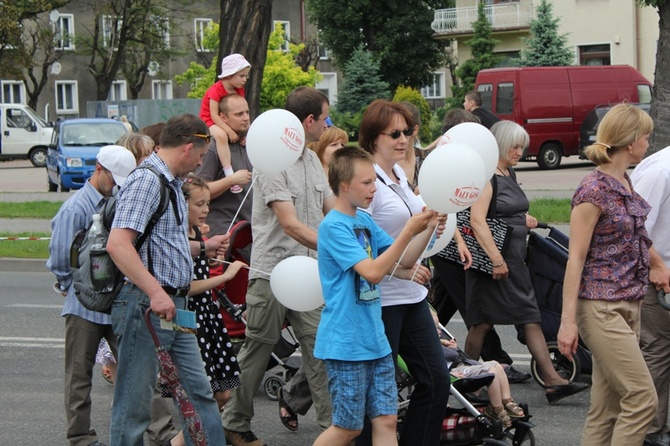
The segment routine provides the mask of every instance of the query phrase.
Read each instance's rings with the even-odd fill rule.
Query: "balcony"
[[[488,20],[492,27],[492,31],[495,32],[526,29],[530,29],[530,22],[533,17],[533,6],[532,2],[522,1],[520,2],[485,6],[485,13]],[[473,32],[473,27],[472,23],[477,20],[477,6],[435,10],[434,20],[431,25],[433,29],[438,36],[451,36],[469,34]]]

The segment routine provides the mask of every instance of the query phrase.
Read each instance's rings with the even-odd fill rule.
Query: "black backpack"
[[[114,264],[106,251],[99,255],[108,257],[104,260],[113,270],[113,283],[103,289],[94,286],[91,275],[91,268],[90,243],[88,237],[90,226],[76,233],[70,248],[70,264],[73,277],[73,284],[75,295],[83,306],[89,310],[106,313],[110,313],[112,304],[123,285],[124,276]],[[154,227],[172,202],[175,214],[178,215],[175,191],[170,186],[168,180],[156,167],[149,165],[142,165],[135,169],[148,169],[159,178],[161,183],[160,201],[157,209],[151,217],[144,231],[136,241],[135,247],[138,252],[152,231]],[[103,225],[108,233],[111,229],[116,209],[116,196],[112,196],[107,201],[100,212]],[[153,276],[152,258],[148,249],[148,258],[149,270]]]

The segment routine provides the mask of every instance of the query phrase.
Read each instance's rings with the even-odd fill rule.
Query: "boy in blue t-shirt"
[[[318,231],[319,272],[326,306],[323,310],[317,334],[314,356],[325,361],[332,403],[332,425],[318,437],[314,445],[347,445],[361,433],[365,414],[372,420],[374,444],[397,445],[395,429],[397,410],[397,393],[394,362],[381,318],[381,305],[378,284],[400,258],[401,267],[413,268],[433,232],[423,230],[430,226],[434,228],[438,222],[437,213],[427,210],[411,218],[395,241],[375,223],[368,214],[356,209],[368,207],[374,196],[376,175],[371,155],[358,147],[345,147],[334,152],[329,168],[328,181],[336,197],[335,205],[320,224]],[[403,252],[414,236],[422,232],[404,253]]]

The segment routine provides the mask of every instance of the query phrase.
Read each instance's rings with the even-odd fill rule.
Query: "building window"
[[[331,55],[331,51],[324,45],[319,43],[318,48],[319,60],[330,60],[332,56]]]
[[[331,72],[321,72],[322,80],[316,84],[315,88],[323,92],[328,98],[331,106],[337,102],[337,73]]]
[[[0,81],[0,85],[2,86],[2,97],[0,97],[0,103],[14,103],[25,104],[25,87],[22,81]]]
[[[421,94],[427,99],[437,99],[445,97],[444,89],[444,73],[433,73],[433,81],[432,83],[421,88]]]
[[[611,59],[610,44],[599,44],[597,45],[587,45],[579,46],[579,55],[580,65],[598,66],[603,65],[611,65]]]
[[[520,59],[520,51],[507,51],[505,52],[496,52],[495,55],[499,59],[497,65],[496,63],[496,68],[511,67],[518,67]]]
[[[281,48],[282,51],[287,52],[289,51],[289,43],[291,34],[290,33],[290,22],[288,21],[274,21],[273,24],[273,29],[275,29],[278,24],[280,25],[284,33],[285,40],[284,43]]]
[[[152,99],[173,99],[172,90],[172,81],[152,80]]]
[[[205,48],[203,43],[205,35],[205,29],[213,22],[212,19],[206,18],[195,18],[194,21],[194,29],[195,45],[196,51],[201,52],[210,52],[213,50]]]
[[[60,14],[57,20],[53,23],[54,43],[55,49],[62,50],[75,50],[74,41],[74,20],[72,14]]]
[[[154,26],[155,30],[157,36],[162,36],[163,40],[163,44],[165,49],[169,49],[170,47],[169,21],[170,20],[156,16],[152,16],[151,20]]]
[[[103,47],[113,47],[116,51],[118,48],[118,41],[123,23],[122,19],[118,17],[113,17],[105,14],[102,18],[102,29]]]
[[[127,99],[127,82],[124,80],[118,80],[113,82],[111,87],[109,91],[107,101],[122,101]]]
[[[78,114],[78,100],[77,81],[55,81],[56,95],[56,112],[59,114]]]

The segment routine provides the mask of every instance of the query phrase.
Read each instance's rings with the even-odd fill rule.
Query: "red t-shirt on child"
[[[205,94],[201,103],[200,118],[205,122],[208,127],[211,127],[214,123],[211,116],[210,107],[210,99],[216,101],[217,103],[228,94],[226,89],[221,81],[218,81],[210,87]],[[235,88],[236,93],[243,97],[245,96],[244,88]]]

